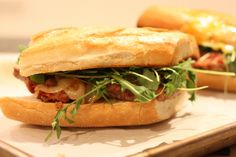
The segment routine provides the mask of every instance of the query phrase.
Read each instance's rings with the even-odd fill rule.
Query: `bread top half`
[[[183,32],[191,34],[195,36],[199,44],[206,42],[211,42],[228,44],[232,45],[236,48],[236,18],[225,14],[214,11],[202,10],[198,10],[183,8],[172,8],[157,6],[151,6],[144,11],[144,12],[140,17],[137,25],[141,27],[148,27],[146,26],[153,27],[164,28],[168,29],[179,30]]]
[[[144,67],[159,67],[175,65],[182,60],[188,57],[199,57],[199,51],[195,39],[190,35],[175,31],[168,31],[163,29],[147,28],[123,28],[119,27],[113,28],[109,27],[105,28],[97,27],[88,27],[84,28],[64,28],[56,29],[40,33],[33,36],[27,48],[20,54],[18,67],[22,76],[29,76],[34,74],[55,72],[60,71],[80,70],[96,68],[125,67],[137,66]]]

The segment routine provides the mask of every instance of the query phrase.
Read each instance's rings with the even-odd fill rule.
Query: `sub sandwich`
[[[197,62],[192,66],[199,69],[209,70],[208,74],[201,73],[197,73],[198,83],[199,86],[203,86],[206,85],[213,89],[222,90],[224,89],[228,91],[236,92],[236,78],[234,73],[236,73],[236,18],[222,14],[217,12],[201,10],[182,9],[176,8],[167,8],[155,6],[151,6],[142,14],[138,21],[138,27],[156,27],[175,30],[179,30],[183,32],[188,33],[195,36],[200,50],[201,56]],[[214,74],[214,71],[227,72],[219,75]],[[228,77],[228,74],[233,75]]]
[[[192,36],[176,31],[168,31],[163,29],[145,28],[64,28],[47,31],[33,36],[27,48],[22,51],[19,57],[18,62],[14,70],[15,77],[23,81],[26,85],[28,89],[33,95],[28,97],[16,98],[5,97],[0,99],[1,108],[4,114],[9,118],[31,124],[46,126],[52,126],[53,130],[57,130],[58,138],[60,135],[61,127],[96,127],[119,126],[144,125],[158,122],[169,118],[175,114],[181,107],[186,99],[186,91],[190,91],[190,99],[194,100],[194,93],[191,89],[195,88],[195,76],[191,70],[191,61],[185,59],[191,57],[198,58],[199,54],[196,42]]]

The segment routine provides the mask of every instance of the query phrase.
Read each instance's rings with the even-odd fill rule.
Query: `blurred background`
[[[136,22],[141,13],[149,6],[153,4],[164,6],[172,6],[193,8],[215,10],[236,16],[236,5],[235,0],[208,0],[210,1],[202,0],[157,0],[113,0],[42,0],[38,1],[34,0],[0,0],[0,52],[17,51],[17,45],[27,43],[31,35],[44,30],[60,27],[68,27],[73,26],[77,27],[82,26],[127,26],[132,27],[136,26]]]

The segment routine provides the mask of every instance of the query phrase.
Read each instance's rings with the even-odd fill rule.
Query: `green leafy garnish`
[[[74,121],[66,114],[68,114],[67,109],[68,111],[69,107],[72,107],[71,112],[70,111],[71,117],[72,117],[77,114],[80,107],[80,106],[84,100],[85,97],[97,91],[102,89],[103,88],[108,84],[112,82],[111,81],[110,79],[105,79],[102,81],[97,83],[92,90],[88,92],[84,95],[80,97],[71,103],[66,105],[61,109],[59,109],[56,115],[53,120],[52,125],[51,123],[52,129],[52,130],[49,134],[45,139],[46,142],[50,137],[51,137],[53,132],[56,131],[57,137],[59,139],[61,135],[60,119],[63,117],[69,124],[74,123]]]
[[[191,66],[192,62],[190,60],[183,62],[176,66],[166,68],[142,68],[138,67],[122,68],[115,68],[97,69],[77,71],[63,72],[59,72],[42,75],[35,75],[31,76],[31,80],[38,83],[42,83],[47,75],[51,76],[62,77],[76,78],[81,80],[91,85],[91,90],[86,93],[75,100],[73,102],[63,106],[57,113],[53,120],[52,125],[52,130],[49,134],[46,139],[47,141],[53,134],[54,131],[59,139],[61,135],[60,119],[64,118],[70,124],[74,122],[73,117],[78,114],[78,110],[88,96],[93,99],[88,103],[92,103],[102,98],[106,101],[110,103],[109,97],[109,93],[107,91],[107,84],[118,84],[121,88],[121,92],[127,90],[131,92],[134,96],[134,101],[145,103],[154,100],[158,95],[163,94],[170,96],[178,90],[184,90],[190,88],[193,90],[186,90],[191,94],[190,100],[195,100],[195,95],[194,91],[197,90],[195,83],[196,78],[192,70]],[[158,88],[162,89],[157,92]]]
[[[112,76],[114,79],[115,80],[124,88],[122,89],[127,89],[129,90],[136,96],[135,101],[142,102],[148,102],[154,99],[156,96],[155,92],[143,86],[139,86],[135,85],[124,79],[119,76],[113,75]]]
[[[236,74],[233,72],[226,72],[218,71],[208,70],[202,69],[188,68],[182,68],[189,71],[201,73],[215,75],[230,76],[236,76]]]
[[[145,67],[143,74],[146,78],[149,78],[149,80],[144,78],[145,77],[139,77],[138,80],[140,84],[141,84],[147,88],[153,90],[157,90],[158,86],[159,88],[160,81],[159,74],[153,69],[146,69]]]
[[[195,84],[196,77],[195,73],[192,71],[188,71],[189,80],[188,78],[187,82],[186,86],[187,84],[187,89],[192,89],[196,88],[196,82]],[[189,91],[189,92],[191,96],[191,97],[188,99],[192,101],[196,99],[195,90],[193,91]]]
[[[236,59],[235,61],[228,63],[228,67],[229,71],[231,71],[235,73],[236,73]]]
[[[31,75],[30,78],[30,80],[34,82],[35,83],[39,84],[43,84],[45,81],[45,75],[43,74],[34,74],[36,75]]]

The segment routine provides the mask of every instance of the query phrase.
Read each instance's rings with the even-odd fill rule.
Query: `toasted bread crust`
[[[76,123],[70,124],[63,119],[60,121],[60,125],[64,127],[97,127],[118,126],[122,126],[143,125],[155,123],[169,118],[175,114],[181,107],[186,99],[186,92],[177,92],[174,96],[169,98],[164,101],[159,101],[155,100],[147,103],[127,102],[118,102],[113,104],[101,103],[87,104],[81,105],[77,115],[73,119]],[[32,97],[26,98],[0,98],[0,106],[4,114],[9,118],[20,121],[26,123],[46,126],[50,126],[55,115],[58,109],[56,103],[48,103],[42,102]]]
[[[232,92],[236,92],[236,77],[224,76],[213,75],[207,74],[197,73],[197,85],[200,86],[205,86],[207,85],[210,89],[219,90],[223,91],[224,90]]]
[[[144,12],[139,19],[137,25],[140,27],[154,27],[170,29],[184,31],[182,32],[188,33],[195,36],[199,44],[206,41],[221,42],[221,43],[230,44],[236,47],[236,18],[216,12],[212,11],[201,10],[197,10],[178,8],[168,8],[155,6],[151,6],[146,10]]]
[[[138,24],[139,27],[156,27],[168,29],[179,30],[190,34],[195,36],[199,44],[205,41],[210,42],[219,42],[232,45],[236,47],[236,18],[216,12],[212,11],[200,10],[195,10],[179,8],[168,8],[155,6],[151,6],[143,13],[139,19]],[[236,92],[236,78],[232,77],[225,79],[228,77],[213,75],[197,74],[198,82],[198,86],[204,86],[206,85],[210,87],[208,88],[220,90],[227,89],[227,91]],[[224,88],[226,84],[227,88]]]
[[[60,71],[79,70],[95,68],[125,67],[136,66],[148,67],[151,66],[167,66],[174,65],[185,58],[193,56],[198,58],[199,54],[195,40],[192,36],[175,31],[168,31],[163,29],[147,28],[63,28],[44,32],[34,36],[28,48],[21,53],[19,65],[21,76],[27,76],[40,73],[46,73]]]
[[[190,21],[191,17],[189,14],[185,14],[182,10],[177,8],[173,9],[163,7],[153,6],[155,5],[148,7],[141,15],[138,20],[137,25],[139,27],[151,27],[171,29],[175,30],[179,30],[186,24]]]

